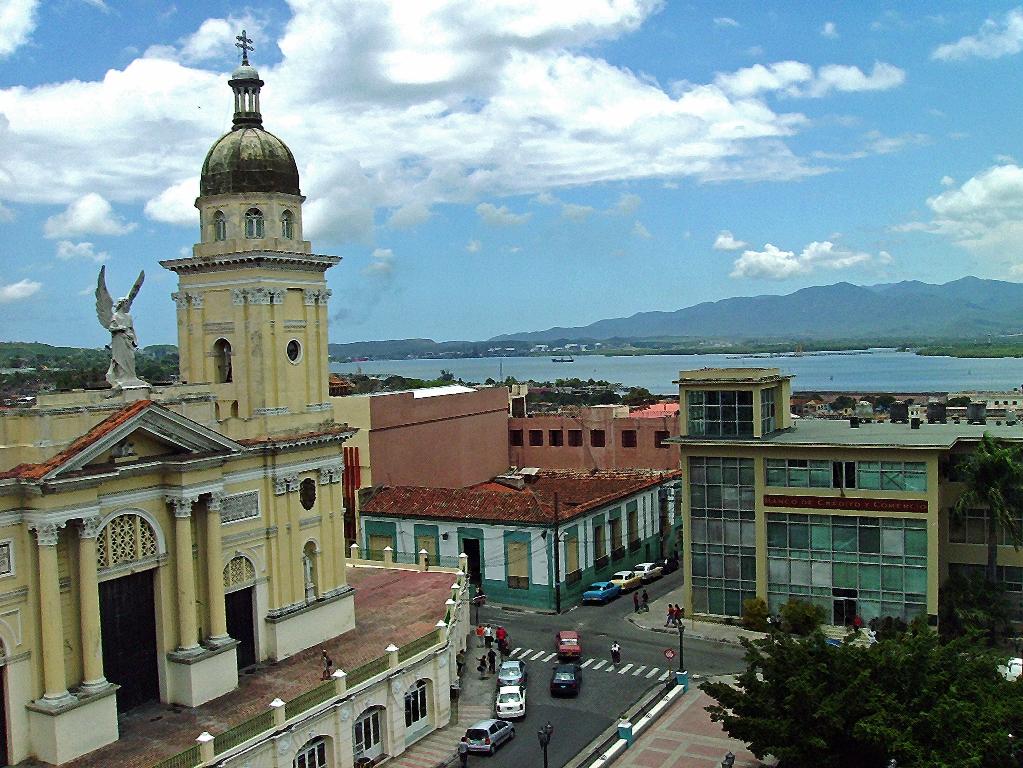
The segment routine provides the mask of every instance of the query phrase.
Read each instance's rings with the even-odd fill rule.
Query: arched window
[[[215,212],[213,219],[214,231],[214,241],[222,241],[226,240],[226,218],[224,213],[219,210]]]
[[[305,592],[307,601],[311,602],[316,600],[317,596],[317,558],[318,550],[314,541],[308,541],[303,548],[303,556],[302,560],[303,564],[305,583]]]
[[[316,499],[316,485],[315,480],[308,478],[301,482],[299,486],[300,502],[302,507],[306,510],[312,509]]]
[[[292,212],[289,210],[285,210],[281,216],[281,238],[290,240],[294,238],[294,218]]]
[[[327,743],[325,739],[321,737],[308,742],[300,749],[293,762],[293,768],[329,768]]]
[[[381,719],[382,707],[376,707],[363,712],[356,720],[353,727],[353,752],[357,762],[360,757],[371,761],[383,753]]]
[[[137,514],[127,513],[113,518],[99,533],[97,541],[97,565],[100,570],[123,564],[141,561],[154,557],[160,553],[156,532],[146,519]]]
[[[233,381],[232,377],[231,344],[226,339],[220,338],[214,343],[214,355],[215,363],[216,383],[228,383]]]
[[[245,215],[245,230],[246,238],[252,239],[264,237],[264,222],[263,213],[257,208],[250,208]]]
[[[405,728],[414,730],[428,725],[428,708],[427,685],[425,680],[418,680],[405,695]]]

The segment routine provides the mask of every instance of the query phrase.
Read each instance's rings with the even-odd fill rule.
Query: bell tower
[[[196,207],[200,218],[200,239],[190,257],[160,261],[161,265],[178,274],[179,288],[172,296],[177,306],[181,382],[208,385],[216,393],[218,418],[231,437],[250,437],[323,421],[331,409],[328,396],[328,290],[324,273],[341,258],[312,253],[311,242],[303,240],[302,197],[295,158],[283,141],[263,128],[260,102],[261,78],[248,61],[249,41],[244,32],[238,39],[243,55],[229,82],[234,95],[233,129],[212,144],[203,165]]]

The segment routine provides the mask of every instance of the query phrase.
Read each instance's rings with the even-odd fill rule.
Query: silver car
[[[508,721],[497,719],[486,719],[478,722],[466,730],[466,735],[469,752],[480,752],[493,755],[498,747],[506,741],[515,737],[515,727]]]
[[[511,686],[525,687],[527,682],[528,674],[525,663],[518,660],[509,660],[502,663],[498,671],[498,687]]]

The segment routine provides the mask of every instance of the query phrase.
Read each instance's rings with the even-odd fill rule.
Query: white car
[[[526,691],[517,686],[502,686],[498,691],[495,705],[496,717],[503,719],[525,717],[526,709]]]
[[[1023,658],[1009,658],[1005,666],[999,665],[998,670],[1006,680],[1012,682],[1017,680],[1023,673]]]
[[[652,562],[640,563],[634,566],[634,571],[639,574],[643,583],[649,583],[659,578],[663,575],[663,570],[661,566]]]

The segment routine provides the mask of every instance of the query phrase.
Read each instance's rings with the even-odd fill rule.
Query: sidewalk
[[[468,727],[479,721],[493,716],[496,675],[490,675],[482,681],[475,670],[477,658],[486,651],[476,646],[477,639],[471,635],[466,653],[466,662],[461,679],[461,689],[457,703],[452,701],[451,718],[449,724],[432,732],[412,745],[402,754],[383,763],[386,768],[437,768],[457,765],[456,746]]]
[[[684,618],[685,637],[690,638],[739,645],[739,638],[757,639],[765,637],[765,633],[747,630],[738,625],[730,625],[696,619]],[[626,615],[627,620],[640,627],[677,636],[679,630],[674,626],[665,627],[665,623],[668,603],[680,602],[679,596],[673,592],[665,596],[651,601],[649,612],[631,613]]]

